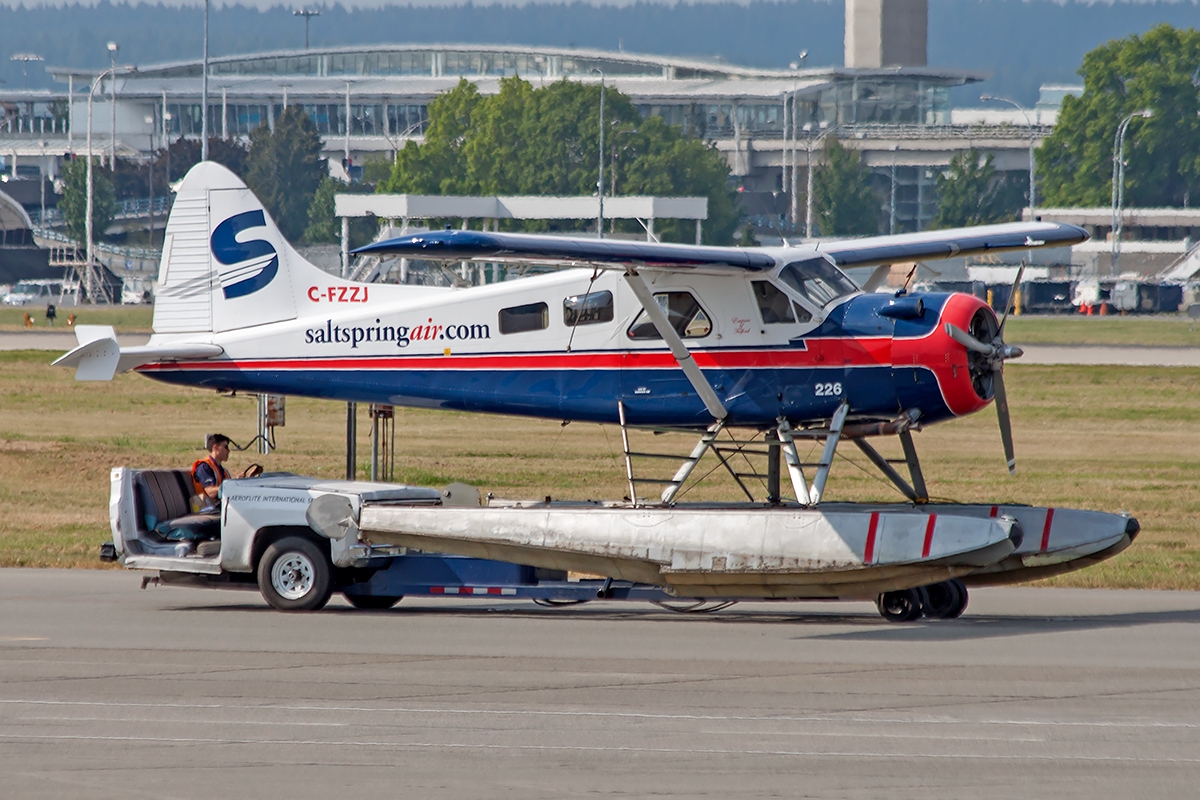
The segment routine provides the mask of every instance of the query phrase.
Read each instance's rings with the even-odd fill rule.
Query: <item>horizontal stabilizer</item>
[[[558,265],[573,265],[686,269],[712,269],[756,272],[773,268],[777,261],[768,253],[746,248],[697,246],[614,240],[572,238],[542,235],[497,233],[473,231],[433,231],[386,240],[357,249],[355,254],[394,255],[417,259],[454,261],[467,260],[517,261]]]
[[[204,343],[178,343],[121,348],[117,341],[114,329],[110,326],[78,325],[75,330],[79,346],[53,362],[53,366],[76,367],[76,381],[110,381],[117,372],[122,373],[146,364],[177,359],[205,359],[220,356],[224,351],[221,346]]]

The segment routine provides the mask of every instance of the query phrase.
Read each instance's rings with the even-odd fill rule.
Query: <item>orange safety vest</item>
[[[197,461],[192,465],[191,474],[195,495],[200,496],[205,495],[204,487],[197,478],[196,473],[198,467],[202,464],[208,464],[216,477],[216,485],[219,487],[228,475],[227,471],[210,456]]]

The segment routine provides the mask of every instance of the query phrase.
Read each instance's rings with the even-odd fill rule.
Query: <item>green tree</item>
[[[87,159],[73,159],[66,163],[63,173],[63,194],[58,207],[64,218],[69,236],[78,243],[86,242],[86,205]],[[116,208],[115,192],[107,171],[101,167],[97,158],[93,165],[93,208],[92,219],[94,239],[99,241],[115,218]]]
[[[341,242],[341,220],[336,216],[335,195],[350,193],[370,193],[372,189],[370,185],[362,183],[346,184],[337,179],[326,176],[318,186],[308,211],[308,223],[302,237],[304,241],[311,243],[326,243]],[[350,218],[350,244],[352,248],[368,244],[378,226],[374,217]]]
[[[518,77],[502,78],[499,94],[481,98],[475,86],[465,81],[429,105],[429,125],[423,146],[410,143],[398,154],[390,179],[380,184],[379,192],[467,194],[595,195],[599,157],[599,86],[563,80],[538,89]],[[644,120],[627,96],[608,88],[605,99],[605,196],[643,194],[708,196],[710,214],[704,226],[705,242],[728,243],[740,217],[725,161],[719,153],[656,117]],[[655,231],[665,240],[693,241],[694,223],[662,220]],[[577,227],[578,222],[505,223],[507,227],[537,230]],[[641,231],[636,220],[617,222],[616,230]]]
[[[1132,206],[1185,206],[1194,201],[1200,189],[1200,71],[1200,31],[1160,25],[1141,35],[1111,41],[1087,53],[1079,72],[1085,81],[1082,97],[1066,97],[1054,131],[1037,152],[1043,204],[1058,206],[1107,206],[1111,199],[1114,136],[1123,117],[1145,109],[1153,110],[1154,118],[1135,120],[1128,130],[1126,141],[1126,197]]]
[[[264,124],[251,133],[245,180],[275,221],[284,236],[290,240],[299,240],[309,223],[309,210],[318,187],[328,174],[326,160],[320,156],[322,145],[316,126],[302,108],[291,105],[278,117],[273,131]]]
[[[991,154],[984,157],[974,148],[954,154],[947,171],[937,176],[938,209],[932,221],[932,228],[952,228],[995,223],[1015,220],[1025,196],[1006,176],[996,171]],[[1027,179],[1028,173],[1019,173]]]
[[[825,147],[825,164],[815,170],[813,188],[813,198],[816,222],[821,236],[841,236],[870,235],[878,233],[881,206],[871,186],[871,173],[859,154],[843,147],[836,137],[830,136]]]

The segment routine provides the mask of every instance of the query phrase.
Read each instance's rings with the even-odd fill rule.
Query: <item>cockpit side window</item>
[[[801,322],[808,322],[811,318],[811,314],[803,307],[795,306],[787,295],[773,284],[767,281],[752,281],[752,287],[764,324],[775,324]]]
[[[824,259],[816,258],[790,264],[779,273],[779,280],[819,307],[823,307],[833,301],[858,291],[858,287],[834,266]]]
[[[710,319],[698,302],[689,292],[665,292],[655,294],[654,299],[666,314],[669,322],[681,338],[701,338],[711,333],[712,325]],[[631,340],[656,340],[662,338],[651,320],[647,319],[643,310],[626,333]]]

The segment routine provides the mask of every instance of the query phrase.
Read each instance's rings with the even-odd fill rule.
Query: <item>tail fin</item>
[[[154,332],[162,334],[221,332],[294,319],[307,305],[301,292],[312,286],[349,283],[328,275],[302,258],[287,242],[254,193],[231,171],[214,162],[202,162],[193,167],[181,182],[166,229],[153,321]]]

